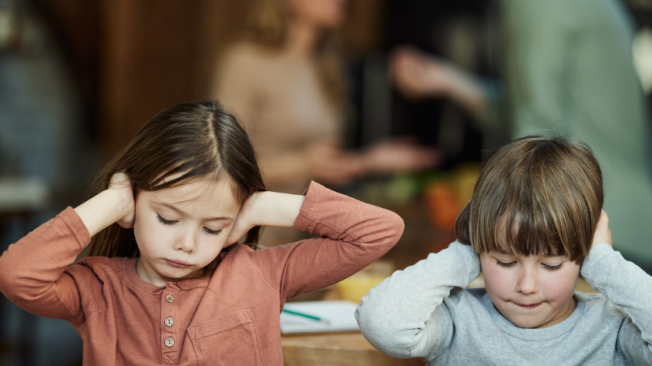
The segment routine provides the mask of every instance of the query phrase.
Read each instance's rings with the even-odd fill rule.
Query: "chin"
[[[163,276],[172,279],[180,279],[187,276],[191,274],[194,270],[185,269],[163,268],[157,272]]]
[[[506,318],[515,325],[521,328],[537,328],[543,324],[543,322],[541,321],[536,320],[532,319],[520,319]]]

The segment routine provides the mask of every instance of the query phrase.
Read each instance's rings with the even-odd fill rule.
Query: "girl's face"
[[[579,276],[580,266],[562,255],[557,257],[513,255],[494,252],[479,254],[486,288],[488,294],[498,311],[507,319],[517,326],[524,328],[542,328],[554,325],[568,318],[575,308],[576,302],[573,295]]]
[[[136,201],[134,231],[140,254],[137,269],[139,276],[145,281],[158,286],[165,286],[167,282],[176,280],[190,275],[211,263],[222,249],[241,206],[233,193],[231,177],[222,177],[217,181],[209,179],[198,179],[178,186],[157,191],[139,191]]]
[[[286,0],[292,14],[299,20],[321,28],[326,28],[330,29],[339,27],[342,23],[346,15],[348,0]]]

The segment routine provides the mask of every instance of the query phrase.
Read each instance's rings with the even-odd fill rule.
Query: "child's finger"
[[[112,187],[121,188],[125,187],[131,183],[130,178],[124,171],[120,171],[113,174],[110,180],[110,182],[109,186]]]
[[[612,247],[612,239],[609,227],[609,220],[606,212],[602,209],[600,217],[597,224],[592,243],[592,246],[601,243],[607,242]]]

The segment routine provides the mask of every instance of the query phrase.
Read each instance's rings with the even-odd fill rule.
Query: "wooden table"
[[[363,366],[367,365],[380,366],[424,366],[423,360],[419,358],[403,359],[397,359],[384,355],[369,344],[360,332],[351,332],[347,333],[326,333],[306,335],[286,335],[282,337],[283,358],[285,366]]]

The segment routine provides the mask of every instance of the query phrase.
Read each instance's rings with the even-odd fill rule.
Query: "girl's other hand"
[[[240,240],[251,228],[258,226],[285,227],[292,227],[299,213],[304,200],[306,196],[281,193],[268,191],[254,193],[245,203],[240,210],[237,216],[227,239],[227,245],[233,244]]]
[[[133,227],[135,218],[135,208],[134,195],[131,180],[125,172],[116,172],[111,178],[107,191],[111,191],[116,195],[122,209],[123,214],[121,214],[120,219],[116,221],[120,226],[127,229]]]
[[[608,225],[609,221],[606,211],[602,210],[594,235],[592,243],[592,247],[597,244],[602,243],[606,243],[613,247],[611,233]]]

